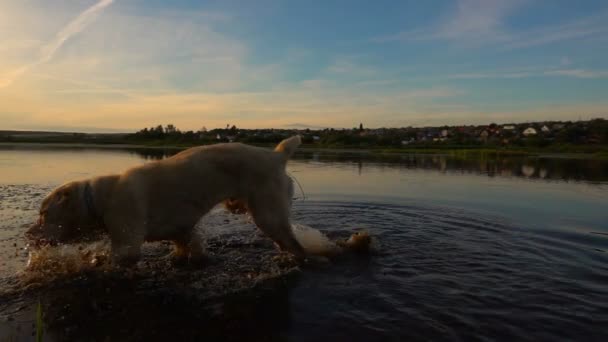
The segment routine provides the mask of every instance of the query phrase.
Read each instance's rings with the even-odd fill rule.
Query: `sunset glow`
[[[363,121],[367,127],[443,125],[517,122],[548,119],[568,120],[608,117],[608,7],[605,1],[586,1],[575,5],[569,1],[497,1],[461,0],[436,3],[391,1],[375,2],[282,2],[150,1],[92,0],[80,1],[4,0],[0,5],[0,129],[84,131],[128,131],[170,122],[183,129],[224,127],[228,124],[246,128],[354,127]]]

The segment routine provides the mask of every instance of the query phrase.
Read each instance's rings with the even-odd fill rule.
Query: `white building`
[[[532,136],[537,134],[536,128],[530,127],[523,131],[523,135],[526,136]]]

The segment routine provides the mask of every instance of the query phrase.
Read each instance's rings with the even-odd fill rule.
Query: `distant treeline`
[[[352,129],[294,130],[272,129],[240,129],[235,126],[209,130],[203,128],[197,131],[181,131],[172,124],[146,128],[125,137],[128,141],[164,144],[201,144],[231,141],[256,144],[275,144],[286,137],[296,134],[302,135],[304,143],[330,147],[392,147],[415,146],[457,148],[464,146],[476,147],[485,146],[540,147],[563,144],[574,145],[608,145],[608,119],[594,119],[589,121],[549,122],[542,122],[502,125],[459,126],[390,128],[366,129],[362,124]]]
[[[196,131],[183,131],[171,124],[145,128],[131,134],[95,134],[73,133],[0,131],[0,141],[7,142],[70,143],[129,144],[155,146],[188,146],[227,142],[238,142],[261,145],[273,145],[285,138],[295,134],[302,135],[304,143],[316,147],[402,149],[464,149],[469,148],[484,149],[488,148],[549,150],[557,152],[608,151],[608,120],[599,118],[585,121],[547,121],[531,123],[427,127],[380,128],[368,129],[362,123],[351,129],[322,129],[318,130],[306,129],[241,129],[233,125],[225,128],[208,130],[204,127]]]

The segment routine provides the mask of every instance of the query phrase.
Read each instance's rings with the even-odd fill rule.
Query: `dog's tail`
[[[297,135],[290,138],[288,138],[280,142],[276,147],[274,151],[281,153],[284,157],[285,162],[294,154],[296,149],[300,146],[302,142],[300,137],[301,136]]]

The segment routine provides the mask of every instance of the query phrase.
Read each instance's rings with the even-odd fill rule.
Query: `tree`
[[[168,134],[173,134],[177,132],[178,131],[174,125],[172,124],[168,124],[165,129],[165,133]]]
[[[360,122],[359,131],[363,131],[363,127],[362,122],[361,124]]]

